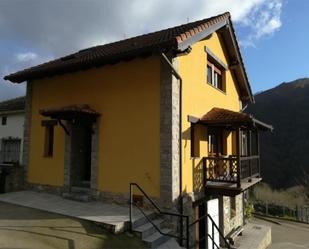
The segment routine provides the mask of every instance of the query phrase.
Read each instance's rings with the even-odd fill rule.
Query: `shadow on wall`
[[[204,179],[203,172],[203,159],[194,159],[192,160],[193,178],[193,191],[195,192],[199,192],[203,190],[203,177]]]

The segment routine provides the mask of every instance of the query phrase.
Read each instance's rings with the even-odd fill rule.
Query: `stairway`
[[[148,221],[146,217],[142,216],[132,221],[134,222],[133,223],[133,232],[138,235],[147,246],[152,249],[164,249],[171,248],[176,249],[181,248],[176,241],[172,237],[163,235],[159,233],[155,227]],[[165,225],[166,225],[164,220],[158,214],[152,213],[148,213],[147,216],[160,230],[163,233],[169,233],[173,234],[171,229],[166,228]]]
[[[84,202],[88,202],[92,200],[91,196],[91,192],[90,188],[80,187],[71,187],[71,191],[70,192],[66,192],[62,194],[63,198],[77,201]]]

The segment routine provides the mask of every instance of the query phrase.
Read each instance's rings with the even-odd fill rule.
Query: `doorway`
[[[92,141],[92,122],[87,121],[82,119],[80,120],[74,120],[71,124],[71,171],[70,169],[71,175],[71,186],[77,187],[90,188],[91,172],[91,163]]]
[[[207,202],[207,211],[209,215],[217,226],[218,228],[219,226],[219,200],[220,199],[216,198],[208,201]],[[214,237],[214,241],[218,246],[220,245],[219,236],[219,231],[215,228],[212,225],[211,219],[207,218],[207,230],[208,234],[212,235],[213,233]],[[212,242],[213,244],[212,239],[208,238],[208,247],[211,248]]]
[[[198,248],[201,249],[206,249],[207,232],[206,229],[206,218],[205,216],[207,212],[206,202],[202,202],[204,203],[199,204],[198,209],[198,219],[200,219],[198,223]]]

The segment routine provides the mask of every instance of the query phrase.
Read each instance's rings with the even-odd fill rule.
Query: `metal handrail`
[[[168,236],[178,239],[182,239],[179,236],[167,233],[162,232],[157,226],[147,215],[140,207],[137,206],[139,205],[132,204],[139,209],[142,214],[144,215],[148,222],[152,224],[152,225],[161,235]]]
[[[214,234],[214,230],[213,228],[215,227],[219,234],[219,235],[224,242],[228,249],[231,249],[230,245],[226,238],[225,238],[223,234],[217,225],[214,221],[212,217],[208,214],[205,214],[205,215],[196,220],[190,224],[189,223],[189,227],[193,226],[194,225],[198,222],[207,218],[209,218],[212,224],[212,237],[208,234],[206,235],[210,237],[217,247],[217,248],[221,248],[219,247],[218,247],[214,241],[214,236],[213,232]],[[201,238],[204,239],[205,239],[205,237]]]
[[[159,207],[143,190],[137,183],[130,183],[130,225],[131,233],[133,229],[132,214],[132,205],[136,206],[141,212],[144,216],[154,227],[161,235],[169,236],[180,240],[182,244],[185,239],[186,243],[186,248],[189,249],[189,217],[190,216],[177,213],[171,212],[162,211]],[[183,218],[185,218],[186,222],[186,237],[169,234],[163,232],[156,226],[142,209],[133,203],[133,197],[132,199],[133,190],[132,192],[133,186],[137,187],[140,191],[152,205],[159,213],[163,215],[167,215],[179,217],[181,218],[181,222],[183,222]]]
[[[136,186],[143,194],[156,209],[160,214],[167,215],[176,216],[185,218],[189,216],[188,215],[178,214],[180,213],[171,212],[161,211],[161,210],[157,204],[145,193],[137,183],[130,183],[130,186]]]
[[[215,242],[213,237],[211,237],[208,233],[207,236],[208,237],[212,240],[213,244],[212,248],[213,246],[213,249],[215,245],[216,247],[216,249],[220,249],[220,245],[219,247],[216,242]]]
[[[221,231],[212,218],[209,214],[207,214],[201,217],[190,224],[189,223],[189,217],[190,216],[172,212],[168,212],[162,211],[158,205],[149,197],[137,183],[130,183],[130,225],[131,233],[133,229],[132,214],[132,207],[133,205],[139,209],[139,210],[147,220],[161,235],[167,236],[178,239],[182,242],[181,243],[186,240],[186,248],[189,249],[190,247],[190,233],[189,229],[198,222],[204,219],[209,218],[212,224],[212,236],[209,234],[206,235],[212,240],[213,244],[213,249],[215,245],[217,249],[221,248],[215,243],[214,238],[214,228],[218,231],[219,235],[223,240],[228,249],[231,249],[229,242],[226,239]],[[167,233],[162,232],[158,226],[152,222],[152,221],[142,209],[137,205],[133,203],[133,199],[132,197],[133,191],[133,186],[137,187],[146,198],[159,213],[163,215],[167,215],[174,216],[182,218],[185,218],[186,222],[186,236],[179,236]],[[205,236],[203,238],[199,240],[205,240]]]

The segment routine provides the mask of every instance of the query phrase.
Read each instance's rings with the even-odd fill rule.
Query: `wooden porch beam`
[[[241,159],[240,161],[241,151],[241,140],[240,135],[241,137],[241,131],[239,127],[236,131],[236,147],[237,163],[237,187],[240,188],[241,184],[241,169],[240,165]]]

